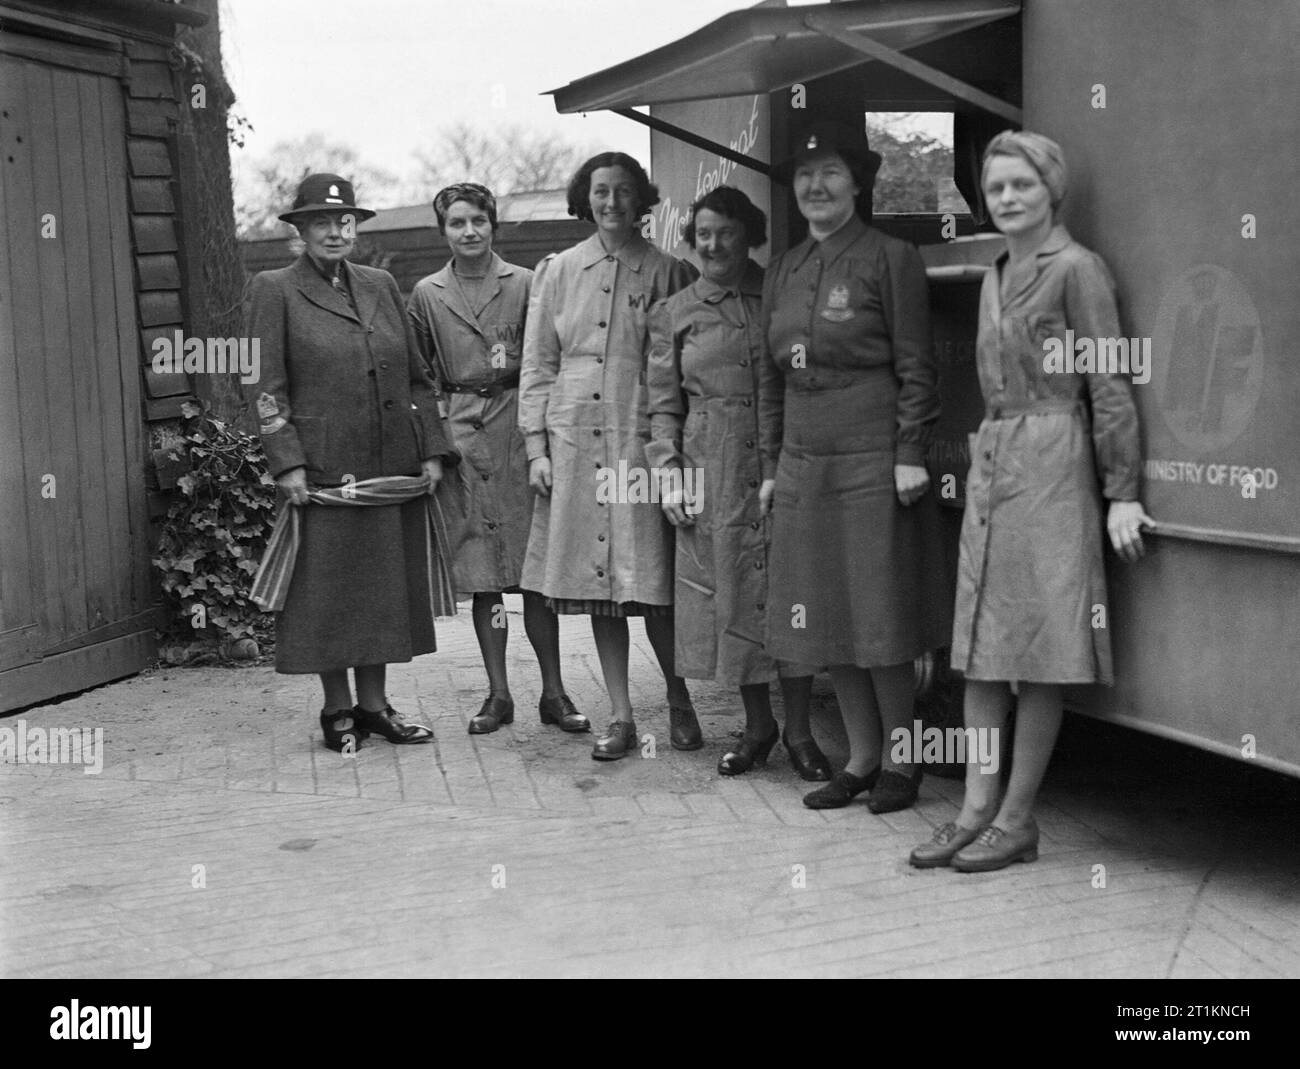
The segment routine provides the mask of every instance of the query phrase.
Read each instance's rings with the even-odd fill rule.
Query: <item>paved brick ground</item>
[[[740,722],[737,696],[711,684],[693,688],[709,745],[689,755],[669,749],[661,684],[639,625],[633,624],[633,696],[641,733],[653,735],[654,756],[604,764],[589,760],[590,736],[570,737],[536,722],[537,675],[516,614],[511,642],[517,724],[488,737],[464,731],[485,690],[469,618],[440,623],[440,652],[391,671],[390,700],[436,728],[436,745],[400,748],[373,739],[351,760],[323,749],[316,720],[320,702],[315,678],[276,676],[270,668],[161,670],[21,714],[29,726],[103,727],[107,762],[98,777],[69,766],[0,765],[0,976],[17,977],[440,975],[1077,976],[1300,976],[1300,851],[1294,829],[1300,783],[1084,720],[1069,725],[1041,805],[1042,850],[1039,862],[974,877],[909,869],[906,852],[957,811],[960,784],[931,776],[914,810],[875,818],[862,805],[822,814],[799,804],[805,789],[778,748],[770,768],[734,779],[718,778],[713,766]],[[579,707],[603,724],[603,692],[586,618],[565,619],[566,682]],[[833,758],[843,754],[843,741],[832,699],[821,696],[815,728]]]

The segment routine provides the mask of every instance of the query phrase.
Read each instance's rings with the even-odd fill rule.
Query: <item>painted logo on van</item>
[[[1235,441],[1250,425],[1262,392],[1263,374],[1262,330],[1258,313],[1242,281],[1229,270],[1212,264],[1198,264],[1181,274],[1167,290],[1158,311],[1153,334],[1156,394],[1165,424],[1183,445],[1199,453],[1219,450]]]

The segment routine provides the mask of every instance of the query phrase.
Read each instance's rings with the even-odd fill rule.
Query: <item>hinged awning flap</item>
[[[904,51],[1020,12],[1020,0],[855,0],[851,2],[787,8],[752,8],[729,13],[675,42],[551,91],[560,114],[773,92],[863,63],[863,56],[806,24],[808,15],[825,26],[850,34],[864,34],[893,51]]]

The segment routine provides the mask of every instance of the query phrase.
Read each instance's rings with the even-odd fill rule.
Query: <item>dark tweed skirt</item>
[[[302,508],[302,539],[285,605],[276,620],[276,671],[288,674],[318,673],[356,666],[408,662],[415,656],[435,651],[434,621],[429,601],[423,499],[396,505],[369,507],[335,507],[312,505]]]

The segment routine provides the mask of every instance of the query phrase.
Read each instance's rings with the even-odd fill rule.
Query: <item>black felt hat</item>
[[[292,208],[279,216],[280,220],[291,223],[295,222],[295,217],[317,212],[351,212],[360,222],[375,216],[374,211],[356,206],[353,185],[345,179],[335,174],[321,173],[310,175],[303,179],[299,186]]]
[[[836,121],[823,121],[811,125],[800,131],[788,155],[772,168],[772,177],[789,186],[796,167],[802,160],[831,153],[838,155],[856,172],[863,176],[867,185],[871,184],[882,163],[880,154],[870,149],[866,133]]]

